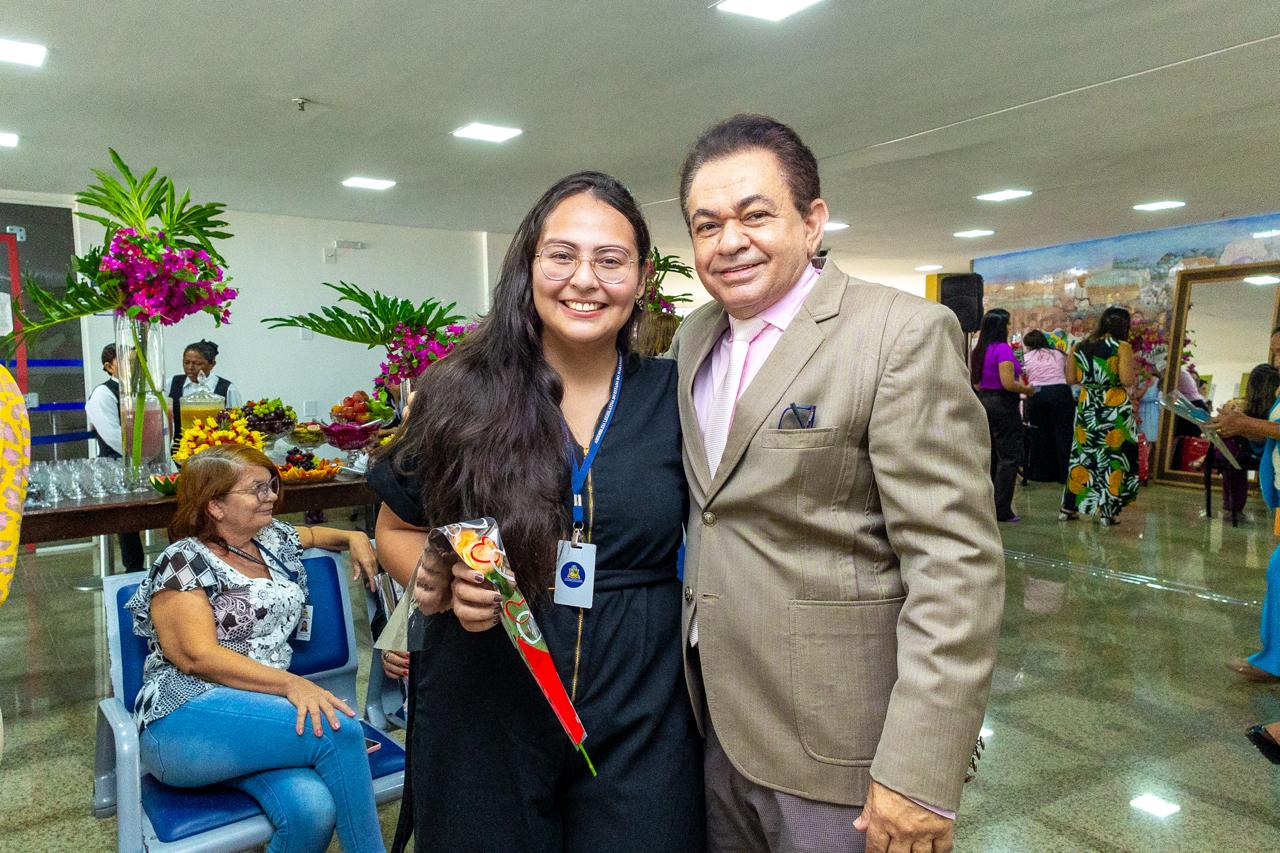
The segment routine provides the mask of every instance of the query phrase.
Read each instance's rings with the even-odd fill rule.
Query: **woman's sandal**
[[[1280,765],[1280,744],[1270,734],[1262,724],[1252,726],[1246,733],[1246,736],[1255,746],[1271,763]]]

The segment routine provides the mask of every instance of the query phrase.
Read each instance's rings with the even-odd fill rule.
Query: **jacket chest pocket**
[[[763,429],[760,435],[760,446],[767,449],[796,450],[825,448],[835,446],[840,430],[835,427],[810,429]]]

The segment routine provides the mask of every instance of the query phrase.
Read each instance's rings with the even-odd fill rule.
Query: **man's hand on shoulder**
[[[855,829],[866,833],[866,853],[950,853],[953,848],[953,835],[954,821],[927,809],[907,797],[888,788],[873,780],[868,791],[867,800],[862,813],[854,823]]]

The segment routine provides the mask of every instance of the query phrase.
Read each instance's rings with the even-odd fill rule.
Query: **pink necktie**
[[[715,476],[726,445],[737,400],[742,390],[741,385],[747,357],[751,343],[765,327],[767,321],[758,317],[745,320],[730,319],[731,345],[727,369],[713,396],[704,436],[704,442],[710,474]]]

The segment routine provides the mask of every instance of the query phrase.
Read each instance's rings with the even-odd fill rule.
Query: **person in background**
[[[970,356],[970,380],[986,412],[991,442],[990,474],[994,488],[994,496],[997,522],[1017,523],[1019,519],[1012,507],[1017,475],[1023,455],[1023,426],[1019,409],[1020,395],[1034,395],[1037,389],[1021,379],[1022,371],[1008,342],[1009,313],[1000,309],[993,309],[983,316],[976,346]]]
[[[1222,476],[1222,510],[1237,523],[1245,505],[1248,491],[1248,471],[1258,469],[1264,442],[1239,434],[1222,439],[1241,466],[1237,468],[1222,458],[1217,448],[1211,445],[1204,464],[1218,468]],[[1255,420],[1265,420],[1280,390],[1280,371],[1269,364],[1258,364],[1249,374],[1244,398],[1228,402],[1224,408],[1230,407]]]
[[[1179,364],[1177,378],[1176,390],[1194,406],[1207,412],[1211,412],[1211,406],[1202,393],[1198,376],[1184,364]],[[1183,418],[1174,418],[1174,438],[1185,436],[1201,436],[1201,430],[1195,425]]]
[[[108,374],[108,379],[94,388],[85,404],[86,417],[97,442],[99,456],[114,459],[122,458],[122,446],[119,386],[117,379],[117,355],[115,344],[107,344],[101,352],[102,370]],[[144,569],[145,554],[140,533],[136,531],[124,531],[117,534],[123,567],[129,572]]]
[[[1065,484],[1072,437],[1074,414],[1074,398],[1065,377],[1066,354],[1051,344],[1045,333],[1037,329],[1028,332],[1024,339],[1023,365],[1027,382],[1038,390],[1024,404],[1027,420],[1032,428],[1027,480]]]
[[[1126,309],[1114,305],[1103,312],[1094,331],[1071,349],[1066,372],[1067,382],[1081,386],[1077,404],[1067,482],[1058,520],[1072,520],[1079,512],[1096,513],[1104,527],[1116,524],[1122,508],[1135,498],[1138,490],[1137,429],[1128,388],[1136,379],[1132,346],[1128,343],[1130,316]]]
[[[316,527],[296,528],[273,517],[283,498],[278,468],[259,450],[239,445],[222,445],[198,453],[184,464],[170,534],[172,541],[125,606],[133,613],[133,631],[147,640],[149,650],[133,714],[140,731],[139,750],[150,772],[164,784],[190,788],[224,782],[257,800],[276,830],[268,851],[325,851],[335,828],[346,853],[384,851],[361,725],[346,702],[308,679],[288,672],[293,652],[289,641],[301,621],[309,592],[301,553],[307,546],[349,551],[356,574],[371,582],[378,564],[368,537],[362,532]]]
[[[183,373],[172,377],[168,392],[172,405],[172,414],[175,427],[174,432],[175,440],[180,437],[177,428],[180,421],[180,401],[183,396],[193,390],[201,373],[205,375],[205,384],[213,393],[224,396],[227,408],[236,408],[242,406],[244,401],[240,392],[229,380],[214,373],[219,352],[218,345],[205,339],[189,344],[183,351]]]
[[[1260,418],[1233,404],[1223,406],[1211,421],[1221,437],[1228,440],[1239,437],[1263,444],[1260,460],[1258,483],[1267,507],[1274,512],[1280,505],[1280,421],[1280,400],[1273,400],[1265,417]],[[1227,666],[1247,681],[1262,683],[1280,683],[1280,546],[1272,554],[1266,576],[1266,592],[1263,603],[1259,629],[1261,650],[1246,658],[1232,658]],[[1279,757],[1275,736],[1280,733],[1280,726],[1274,723],[1267,726],[1254,726],[1246,735],[1262,752],[1274,761]],[[1252,393],[1253,376],[1251,372],[1249,389]],[[1280,517],[1276,528],[1280,532]]]

